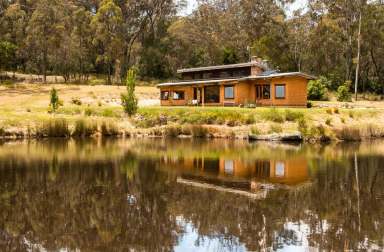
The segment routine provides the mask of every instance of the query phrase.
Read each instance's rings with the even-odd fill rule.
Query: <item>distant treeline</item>
[[[26,0],[0,0],[0,69],[5,70],[14,70],[31,73],[62,75],[66,81],[85,80],[91,74],[106,74],[109,83],[118,82],[123,78],[129,67],[136,66],[140,78],[173,79],[177,68],[241,62],[249,60],[250,55],[262,57],[270,61],[273,66],[283,71],[302,71],[317,75],[325,75],[330,81],[332,90],[348,80],[354,81],[357,63],[359,22],[361,13],[361,52],[359,76],[359,90],[384,93],[384,7],[383,0],[309,0],[306,7],[287,16],[286,5],[289,0],[200,0],[198,9],[188,16],[179,16],[180,10],[185,4],[185,0]]]

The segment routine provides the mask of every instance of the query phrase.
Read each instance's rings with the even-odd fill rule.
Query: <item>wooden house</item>
[[[315,78],[307,74],[300,72],[292,72],[282,73],[269,69],[267,63],[259,58],[253,57],[251,61],[246,63],[183,69],[177,70],[181,77],[181,81],[164,83],[159,84],[161,104],[163,106],[183,106],[187,105],[214,106],[238,106],[252,104],[259,106],[282,106],[305,107],[307,104],[307,87],[308,81]]]

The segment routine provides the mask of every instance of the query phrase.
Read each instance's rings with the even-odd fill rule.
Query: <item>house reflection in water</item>
[[[193,181],[217,185],[227,187],[253,191],[258,189],[260,184],[277,184],[289,186],[293,186],[298,185],[308,180],[308,164],[306,158],[298,156],[282,160],[274,159],[269,160],[265,159],[261,159],[245,160],[222,157],[216,158],[209,158],[201,157],[189,159],[173,160],[163,160],[163,164],[178,170],[183,179],[193,180]]]

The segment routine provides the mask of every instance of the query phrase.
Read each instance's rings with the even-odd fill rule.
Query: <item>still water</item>
[[[186,140],[93,140],[83,141],[49,140],[43,141],[9,142],[0,143],[0,251],[318,251],[369,250],[382,251],[384,247],[384,142],[370,142],[359,144],[337,144],[321,146],[257,143],[217,140],[206,141]]]

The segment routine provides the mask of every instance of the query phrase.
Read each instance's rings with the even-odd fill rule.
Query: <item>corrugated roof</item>
[[[224,65],[220,65],[203,67],[191,68],[181,69],[177,70],[177,73],[181,73],[196,72],[214,70],[224,69],[237,68],[246,67],[257,66],[265,70],[267,69],[267,66],[258,62],[248,62],[244,63],[234,64]]]
[[[224,79],[206,80],[196,80],[186,81],[172,82],[162,83],[157,85],[157,87],[168,86],[180,86],[184,85],[203,84],[211,84],[225,82],[237,81],[240,79],[236,78],[232,78],[228,79]]]

